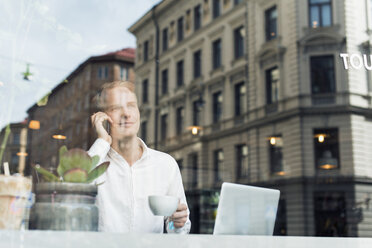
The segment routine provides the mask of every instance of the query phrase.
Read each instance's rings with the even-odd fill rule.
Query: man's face
[[[110,131],[110,135],[114,138],[119,139],[132,137],[137,135],[139,129],[140,115],[135,94],[126,88],[121,86],[119,86],[114,88],[106,90],[106,104],[105,111],[108,116],[113,120],[114,124],[111,124]]]

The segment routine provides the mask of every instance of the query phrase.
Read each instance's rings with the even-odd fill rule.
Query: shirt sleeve
[[[181,203],[188,205],[187,203],[183,185],[180,171],[176,161],[172,158],[172,162],[175,166],[174,165],[175,168],[170,186],[168,190],[168,195],[172,195],[177,197],[179,198]],[[166,218],[166,227],[167,233],[187,234],[190,232],[191,226],[191,222],[189,218],[190,214],[189,208],[186,210],[188,211],[188,215],[187,220],[185,224],[182,228],[177,228],[175,227],[171,228],[172,225],[169,224],[169,217]]]
[[[93,144],[89,150],[88,151],[89,156],[94,157],[92,156],[98,155],[99,157],[99,161],[97,165],[98,165],[105,161],[106,159],[107,153],[109,152],[110,148],[110,144],[106,141],[104,139],[98,138]],[[92,184],[100,184],[104,182],[105,180],[105,174],[103,174],[92,182]]]

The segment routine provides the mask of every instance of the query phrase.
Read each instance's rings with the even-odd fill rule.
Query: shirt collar
[[[137,137],[140,142],[140,145],[143,151],[143,152],[139,160],[146,158],[148,155],[148,153],[149,149],[145,143],[141,138]],[[122,158],[120,154],[113,149],[111,147],[109,151],[109,156],[113,157],[114,158]]]
[[[147,146],[143,140],[141,138],[137,137],[139,139],[141,147],[142,147],[143,151],[142,155],[140,159],[147,157],[148,153],[148,149],[149,150]]]

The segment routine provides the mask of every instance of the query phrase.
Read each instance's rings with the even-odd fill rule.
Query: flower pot
[[[32,184],[31,179],[21,176],[8,176],[0,175],[0,229],[9,229],[20,230],[23,224],[27,229],[27,224],[29,212],[29,208],[31,204],[31,188]]]
[[[56,182],[54,183],[41,183],[37,184],[35,189],[36,199],[35,203],[31,210],[30,223],[30,229],[49,230],[82,231],[98,231],[98,209],[95,204],[95,200],[97,193],[97,185],[78,183],[66,183]]]

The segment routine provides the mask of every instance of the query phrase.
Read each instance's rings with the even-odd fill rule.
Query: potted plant
[[[86,151],[76,148],[67,151],[66,146],[62,146],[59,151],[59,164],[57,170],[58,176],[44,169],[38,165],[34,166],[35,170],[42,175],[46,182],[36,184],[35,192],[36,196],[36,201],[31,211],[30,222],[30,229],[53,230],[84,231],[98,231],[98,209],[95,203],[95,198],[97,194],[97,185],[91,183],[106,171],[110,162],[105,162],[97,166],[99,160],[99,156],[90,157]]]

